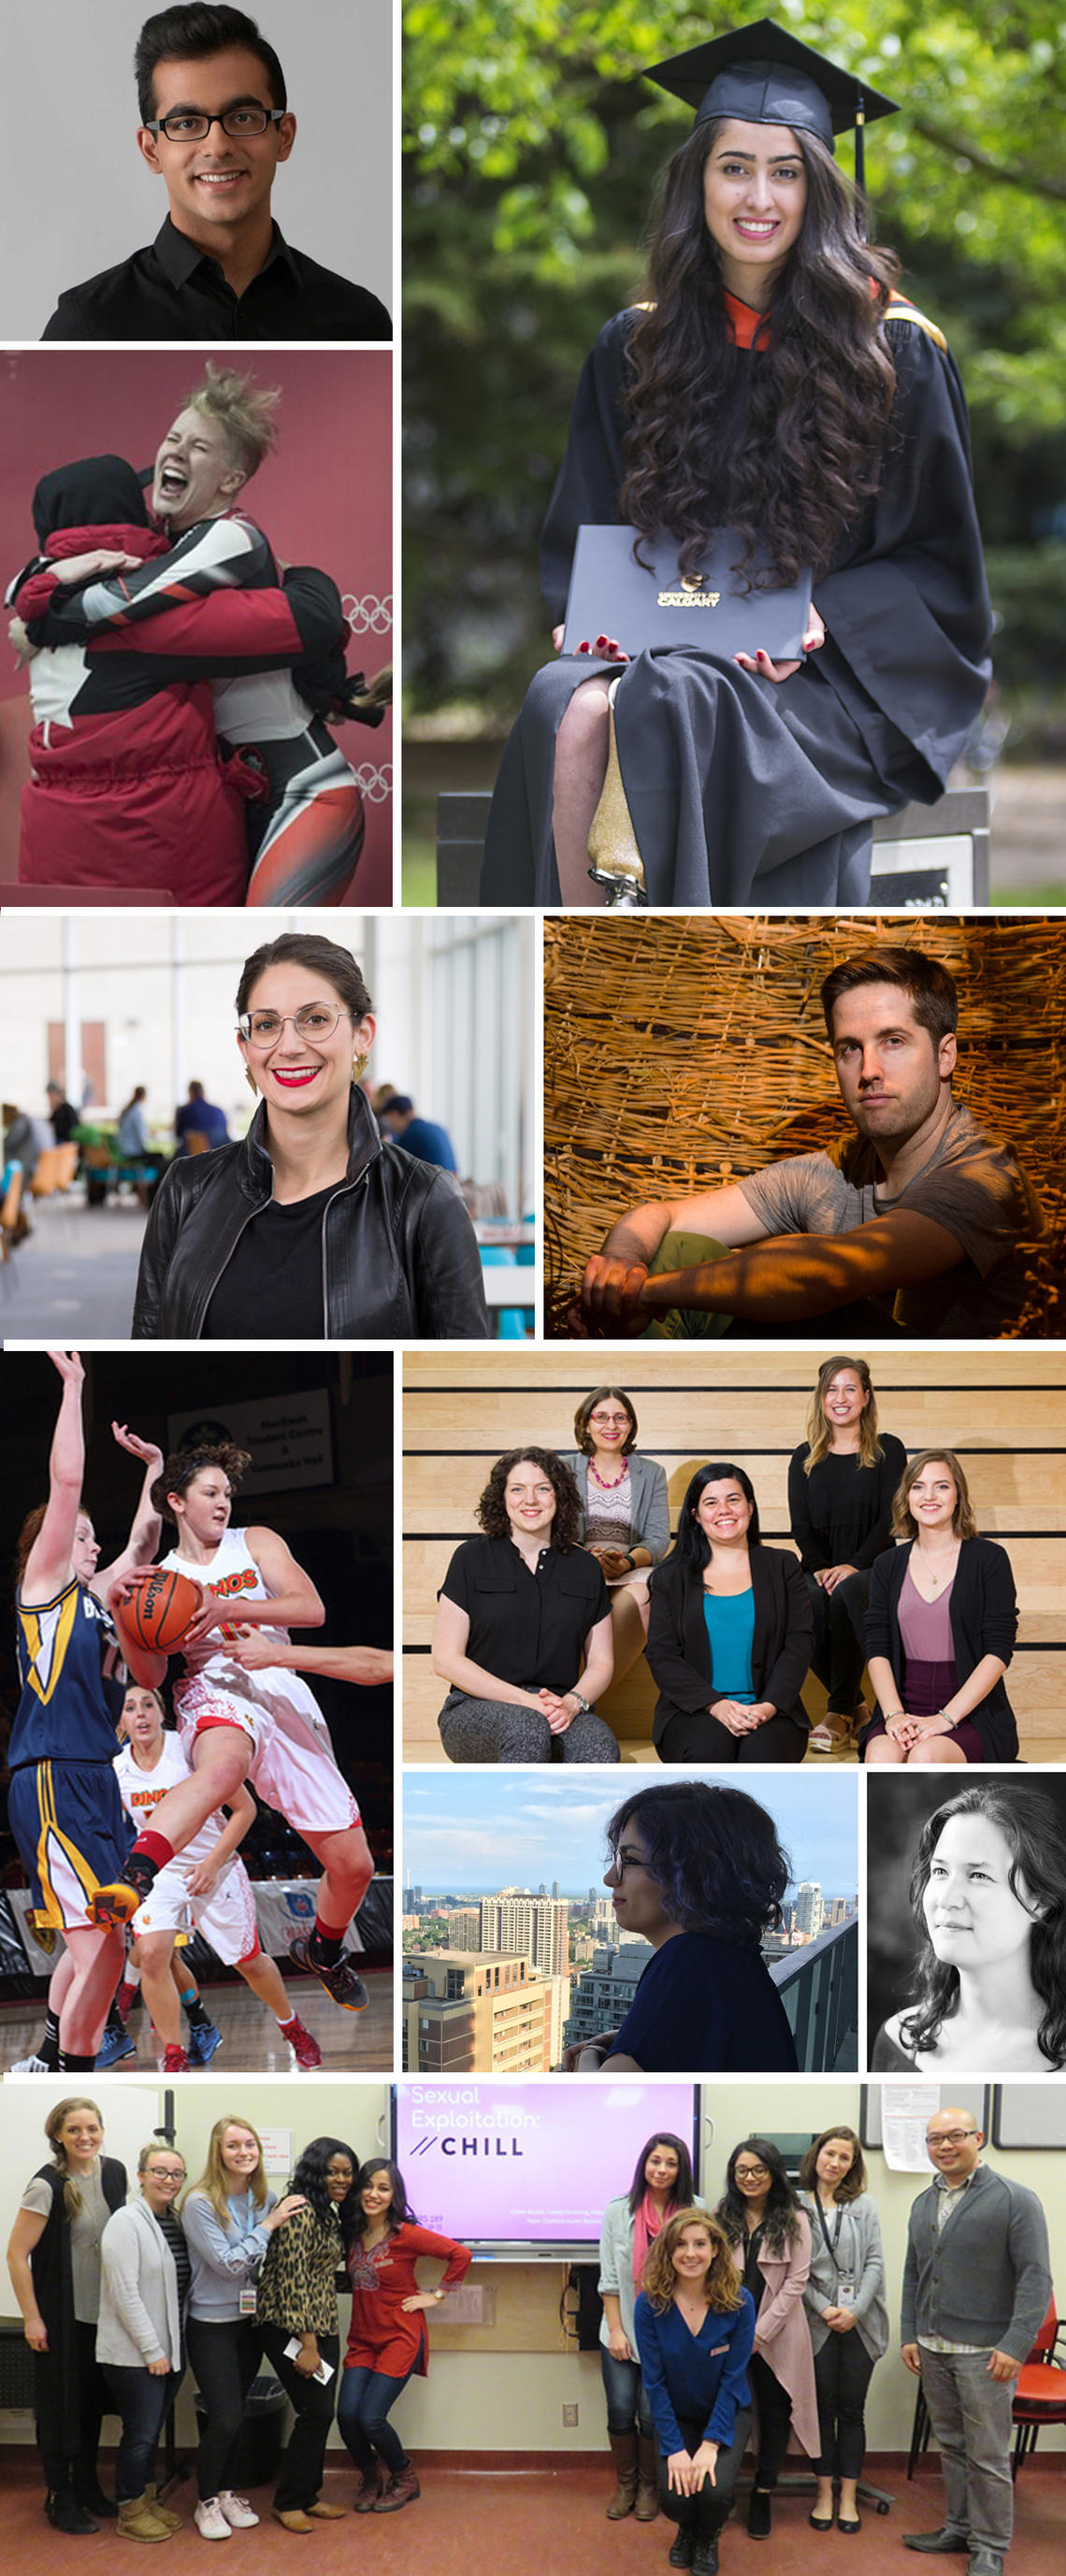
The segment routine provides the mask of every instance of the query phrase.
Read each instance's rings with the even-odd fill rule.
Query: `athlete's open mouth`
[[[158,471],[157,484],[161,497],[179,499],[188,490],[189,478],[184,469],[172,464],[166,464]]]

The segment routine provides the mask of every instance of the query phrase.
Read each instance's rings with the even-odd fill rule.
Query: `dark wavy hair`
[[[742,2153],[750,2154],[767,2167],[771,2177],[762,2223],[768,2249],[779,2256],[787,2251],[798,2235],[801,2212],[779,2149],[765,2137],[749,2136],[739,2142],[732,2152],[727,2165],[726,2186],[715,2213],[730,2243],[736,2245],[745,2242],[747,2205],[735,2182],[735,2166]]]
[[[600,1384],[584,1397],[576,1410],[574,1418],[574,1430],[577,1446],[586,1455],[593,1455],[594,1445],[589,1426],[592,1413],[605,1399],[611,1398],[625,1407],[630,1423],[630,1429],[622,1446],[621,1455],[627,1458],[636,1447],[638,1432],[637,1416],[631,1399],[625,1391],[614,1385]]]
[[[866,2169],[860,2141],[854,2129],[845,2123],[834,2123],[815,2137],[803,2156],[799,2170],[799,2187],[813,2193],[817,2191],[817,2157],[829,2140],[839,2138],[849,2143],[853,2151],[851,2164],[842,2180],[835,2187],[834,2198],[837,2203],[849,2203],[866,2191]]]
[[[320,976],[336,993],[345,1011],[356,1025],[373,1010],[373,1002],[352,952],[319,934],[286,932],[255,950],[244,963],[235,999],[235,1009],[238,1019],[250,1008],[251,995],[261,976],[274,966],[291,963],[305,968],[309,974]]]
[[[677,2154],[678,2169],[675,2206],[688,2209],[694,2199],[694,2183],[690,2152],[683,2140],[673,2133],[656,2132],[647,2139],[638,2156],[628,2197],[630,2211],[634,2217],[646,2194],[645,2167],[651,2153],[656,2146],[667,2146]]]
[[[508,1537],[510,1525],[505,1502],[505,1489],[510,1473],[518,1464],[529,1461],[548,1477],[556,1497],[556,1512],[551,1528],[549,1545],[559,1552],[566,1552],[576,1545],[581,1516],[580,1496],[572,1473],[557,1453],[537,1447],[521,1447],[508,1452],[496,1461],[476,1508],[476,1517],[483,1534],[492,1539]]]
[[[947,1822],[957,1815],[983,1815],[1003,1833],[1013,1853],[1007,1879],[1016,1898],[1033,1916],[1029,1962],[1031,1977],[1043,2007],[1036,2037],[1041,2053],[1056,2070],[1066,2065],[1066,1827],[1054,1801],[1042,1789],[991,1779],[967,1788],[938,1807],[922,1829],[911,1872],[910,1901],[923,1942],[914,1974],[915,2000],[900,2016],[900,2032],[905,2048],[916,2053],[934,2047],[942,2028],[956,2010],[961,1985],[956,1967],[937,1959],[925,1920],[924,1901],[936,1849]]]
[[[359,2157],[349,2144],[331,2136],[321,2136],[312,2140],[301,2152],[288,2185],[289,2192],[302,2194],[312,2207],[321,2225],[329,2227],[334,2210],[339,2220],[345,2251],[353,2239]],[[327,2186],[327,2169],[331,2159],[342,2154],[351,2162],[353,2182],[343,2201],[335,2204],[330,2198]]]
[[[408,2202],[403,2177],[397,2165],[391,2159],[380,2157],[367,2160],[358,2170],[353,2190],[354,2208],[352,2234],[353,2244],[367,2232],[368,2220],[361,2206],[360,2195],[376,2173],[383,2171],[390,2176],[392,2195],[387,2222],[390,2233],[406,2223],[417,2223],[417,2214]]]
[[[741,536],[740,567],[755,588],[795,581],[804,563],[823,576],[864,503],[877,493],[895,388],[895,368],[880,327],[901,266],[894,252],[872,247],[859,237],[853,192],[828,150],[808,133],[796,137],[807,174],[807,199],[800,235],[771,293],[769,346],[747,358],[729,339],[719,252],[705,221],[702,174],[723,120],[699,125],[665,170],[649,254],[646,308],[629,341],[626,401],[630,418],[619,516],[647,536],[664,529],[681,541],[681,568],[693,572],[710,529],[727,524]],[[739,376],[750,365],[750,393],[743,435],[738,437],[735,398]],[[751,572],[760,545],[770,558],[767,570]]]
[[[732,2313],[741,2307],[747,2294],[734,2266],[726,2234],[717,2220],[705,2211],[691,2206],[678,2208],[650,2246],[640,2285],[656,2314],[664,2314],[672,2304],[678,2285],[671,2258],[686,2227],[698,2225],[706,2231],[712,2246],[712,2260],[703,2285],[706,2305],[716,2313]]]
[[[231,47],[241,47],[256,54],[265,73],[272,106],[286,108],[286,86],[281,64],[273,47],[263,38],[253,18],[231,6],[187,5],[165,8],[146,20],[137,39],[134,66],[142,124],[147,124],[155,114],[154,70],[163,59],[192,60],[209,57]]]
[[[173,1494],[182,1494],[201,1469],[216,1467],[221,1468],[233,1489],[239,1485],[251,1462],[251,1455],[228,1441],[218,1441],[170,1454],[150,1490],[150,1501],[162,1518],[173,1521],[175,1517],[168,1499]]]
[[[690,1480],[679,1512],[677,1534],[671,1555],[663,1564],[677,1561],[691,1574],[701,1576],[712,1555],[711,1543],[696,1517],[697,1508],[703,1492],[710,1482],[731,1479],[739,1484],[752,1510],[747,1535],[749,1548],[760,1543],[759,1511],[752,1483],[745,1469],[732,1462],[714,1461],[700,1468]]]
[[[782,1900],[790,1878],[789,1857],[782,1851],[773,1819],[749,1794],[730,1787],[692,1781],[655,1783],[634,1793],[617,1808],[605,1829],[613,1857],[629,1823],[636,1821],[647,1846],[647,1871],[659,1886],[665,1913],[685,1931],[707,1933],[736,1946],[759,1943],[764,1932],[782,1923]]]

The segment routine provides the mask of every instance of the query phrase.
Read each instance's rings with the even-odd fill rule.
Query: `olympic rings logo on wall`
[[[346,593],[341,601],[351,635],[369,634],[384,635],[391,631],[393,620],[392,594],[380,597],[374,593],[360,597]]]
[[[387,764],[381,767],[366,762],[358,766],[352,763],[355,777],[365,799],[372,804],[381,804],[389,800],[392,792],[392,764]]]

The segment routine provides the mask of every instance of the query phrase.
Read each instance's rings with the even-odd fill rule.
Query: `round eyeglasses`
[[[242,1014],[237,1023],[239,1032],[248,1044],[259,1049],[268,1049],[280,1039],[286,1026],[290,1021],[299,1037],[312,1041],[322,1040],[331,1035],[342,1015],[340,1006],[332,1007],[321,1004],[305,1004],[294,1014],[279,1015],[275,1012],[261,1011]]]
[[[241,140],[262,135],[270,125],[279,122],[286,110],[268,110],[254,103],[233,106],[218,114],[188,110],[175,111],[161,119],[148,122],[146,130],[156,135],[161,133],[170,141],[199,141],[208,136],[213,125],[217,123],[229,138]]]

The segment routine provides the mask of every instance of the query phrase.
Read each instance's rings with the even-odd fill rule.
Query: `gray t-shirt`
[[[75,2178],[82,2205],[70,2222],[70,2244],[75,2318],[80,2322],[96,2323],[99,2315],[101,2269],[100,2238],[112,2213],[103,2194],[99,2169],[97,2164],[89,2176]],[[33,2177],[22,2194],[20,2206],[47,2219],[52,2213],[53,2201],[50,2186],[43,2177]]]
[[[940,1276],[870,1300],[900,1327],[930,1337],[999,1336],[1019,1314],[1025,1291],[1024,1264],[1017,1247],[1044,1234],[1045,1218],[1031,1183],[1008,1145],[985,1135],[963,1103],[956,1103],[937,1147],[922,1170],[893,1198],[880,1189],[875,1147],[854,1134],[831,1153],[823,1150],[787,1158],[739,1181],[742,1191],[770,1234],[842,1235],[900,1208],[916,1211],[943,1226],[961,1244],[965,1260]]]

